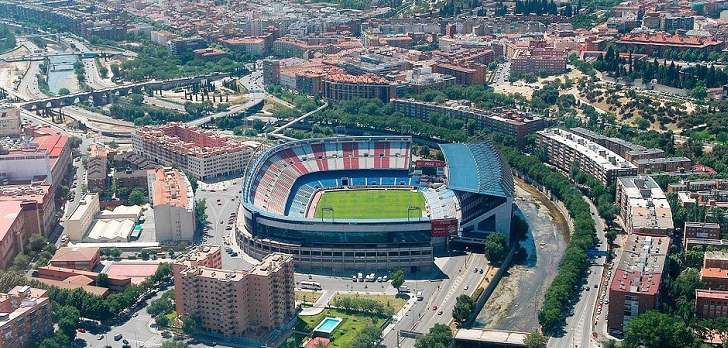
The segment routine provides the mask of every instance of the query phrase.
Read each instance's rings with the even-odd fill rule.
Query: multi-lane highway
[[[548,344],[548,348],[599,347],[598,341],[593,338],[592,333],[594,330],[594,317],[597,315],[596,310],[598,302],[602,297],[602,292],[608,288],[603,284],[605,268],[606,257],[591,258],[592,264],[588,271],[589,273],[584,284],[581,289],[579,301],[574,305],[573,313],[575,313],[566,319],[566,326],[564,329],[565,334],[560,337],[552,337]],[[595,225],[599,244],[598,250],[606,251],[607,249],[603,220],[599,216],[598,211],[592,202],[585,197],[590,207],[591,214],[595,221]]]

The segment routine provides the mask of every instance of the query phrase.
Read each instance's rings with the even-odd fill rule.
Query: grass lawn
[[[298,301],[303,301],[313,303],[317,301],[323,293],[318,291],[302,290],[298,290],[296,291],[295,292],[295,300]]]
[[[339,317],[345,320],[335,329],[332,336],[334,341],[328,347],[350,347],[353,339],[361,329],[368,325],[374,324],[378,326],[383,325],[387,318],[383,316],[378,316],[371,314],[357,313],[336,309],[326,309],[321,313],[314,316],[299,316],[299,321],[296,327],[296,331],[306,331],[304,327],[308,326],[312,329],[316,327],[325,317]],[[376,319],[376,323],[373,322],[373,318]]]
[[[371,219],[394,218],[408,218],[408,206],[419,206],[424,212],[425,206],[425,198],[421,192],[401,189],[392,189],[388,190],[378,189],[376,190],[345,190],[324,192],[317,204],[316,218],[329,218],[348,219]],[[418,210],[409,212],[411,218],[416,218],[422,213]],[[325,207],[332,207],[334,212],[321,210]]]
[[[358,299],[356,298],[374,300],[388,307],[393,308],[395,313],[401,309],[406,302],[406,299],[403,297],[397,297],[393,295],[387,295],[365,294],[346,294],[340,293],[335,295],[332,302],[337,299],[346,298]]]

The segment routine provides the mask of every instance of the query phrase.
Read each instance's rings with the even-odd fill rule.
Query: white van
[[[417,300],[420,301],[424,300],[423,299],[422,291],[418,291],[416,295],[417,296]]]

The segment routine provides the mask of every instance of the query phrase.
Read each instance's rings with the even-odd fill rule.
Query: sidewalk
[[[325,309],[329,302],[338,292],[338,291],[325,290],[318,300],[314,303],[312,307],[305,308],[298,314],[305,316],[311,316],[319,314]]]
[[[416,297],[412,296],[407,301],[399,311],[394,315],[393,315],[392,319],[387,326],[383,329],[382,333],[382,337],[386,337],[389,332],[393,330],[400,320],[404,318],[406,313],[411,309],[411,307],[415,305],[417,301]]]

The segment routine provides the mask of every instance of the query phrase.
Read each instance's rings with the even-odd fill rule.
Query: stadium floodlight
[[[410,211],[418,211],[418,222],[421,218],[422,214],[422,210],[421,206],[409,206],[407,216],[408,214],[408,221],[410,221]]]
[[[334,212],[334,208],[330,206],[325,206],[327,207],[321,207],[321,217],[322,223],[324,220],[324,211],[331,211],[332,221],[333,222],[335,218]]]

